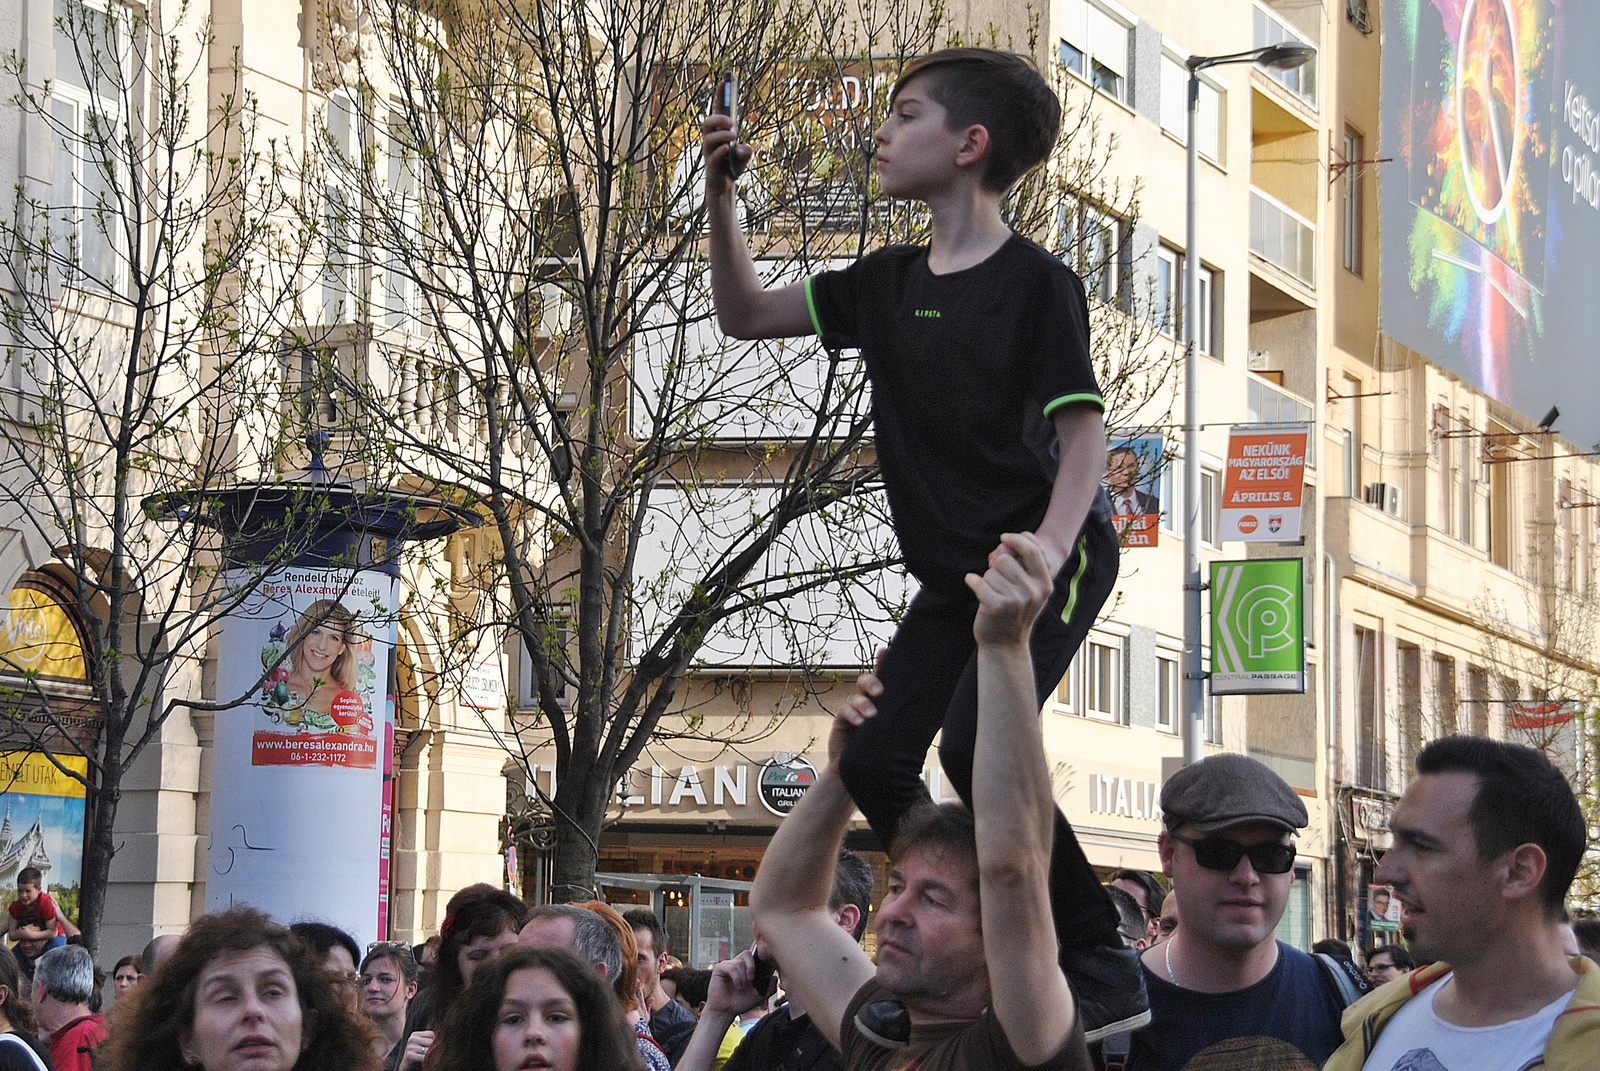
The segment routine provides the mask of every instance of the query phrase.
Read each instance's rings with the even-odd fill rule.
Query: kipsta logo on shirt
[[[941,311],[936,309],[915,309],[914,316],[918,318],[933,318],[935,319],[943,317]]]

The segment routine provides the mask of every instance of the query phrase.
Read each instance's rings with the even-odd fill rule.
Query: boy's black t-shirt
[[[965,599],[964,574],[983,571],[1001,533],[1035,531],[1046,512],[1058,463],[1053,413],[1070,404],[1104,407],[1089,353],[1087,300],[1081,281],[1057,258],[1032,241],[1014,234],[996,253],[972,268],[936,276],[929,270],[927,247],[890,245],[843,268],[807,278],[806,293],[815,330],[828,350],[859,349],[871,383],[877,451],[896,531],[909,569],[926,587]]]

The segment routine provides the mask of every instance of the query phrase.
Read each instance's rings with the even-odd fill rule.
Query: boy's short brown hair
[[[926,76],[929,94],[947,113],[947,126],[952,130],[980,124],[988,130],[990,142],[981,177],[986,188],[1004,193],[1027,172],[1047,159],[1059,136],[1062,112],[1058,97],[1027,57],[1011,52],[979,48],[950,48],[917,57],[905,65],[890,92],[890,104],[913,78]]]
[[[42,890],[42,872],[37,868],[29,866],[23,868],[16,874],[16,885],[31,885]]]

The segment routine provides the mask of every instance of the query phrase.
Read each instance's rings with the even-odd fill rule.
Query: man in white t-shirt
[[[1418,775],[1392,814],[1393,845],[1379,864],[1375,881],[1393,886],[1413,927],[1418,956],[1439,961],[1388,983],[1346,1012],[1346,1040],[1323,1071],[1512,1071],[1540,1062],[1547,1071],[1600,1068],[1600,973],[1589,960],[1564,956],[1560,930],[1564,901],[1586,846],[1583,813],[1563,775],[1539,751],[1475,737],[1454,736],[1431,743],[1417,758]]]

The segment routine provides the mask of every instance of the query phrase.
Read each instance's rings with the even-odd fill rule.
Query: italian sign
[[[17,872],[30,866],[40,869],[45,888],[66,916],[77,921],[86,810],[85,784],[60,770],[50,758],[39,752],[0,752],[0,807],[5,815],[0,823],[0,889],[4,890],[6,902],[14,898]],[[59,755],[60,765],[81,776],[87,776],[88,761],[81,756]]]
[[[1112,505],[1113,521],[1123,547],[1157,547],[1161,506],[1159,490],[1160,469],[1163,458],[1163,439],[1159,436],[1114,440],[1108,449],[1106,482],[1108,495]]]
[[[1383,332],[1532,418],[1569,399],[1600,397],[1600,362],[1594,361],[1594,311],[1600,296],[1600,104],[1600,68],[1592,55],[1600,36],[1600,3],[1559,0],[1384,0],[1380,145],[1362,155],[1393,159],[1374,168],[1381,190],[1380,300]],[[1600,438],[1600,406],[1566,404],[1562,430],[1572,441],[1586,445]]]
[[[286,922],[310,917],[335,923],[363,943],[375,939],[382,832],[382,769],[377,753],[384,726],[396,581],[380,573],[292,566],[270,576],[224,621],[218,645],[218,694],[225,698],[245,697],[241,705],[217,715],[213,761],[207,907],[214,911],[247,902]],[[250,573],[223,578],[248,584]]]
[[[1212,562],[1210,580],[1212,620],[1212,666],[1209,689],[1213,695],[1296,693],[1305,692],[1305,669],[1303,612],[1303,561],[1298,558]]]
[[[768,763],[763,765],[758,782],[758,795],[763,805],[772,813],[781,817],[787,816],[817,778],[816,768],[803,756],[779,752],[773,755]]]
[[[1221,508],[1221,541],[1298,543],[1301,539],[1301,512],[1305,459],[1309,426],[1302,423],[1274,425],[1236,425],[1231,429]]]

